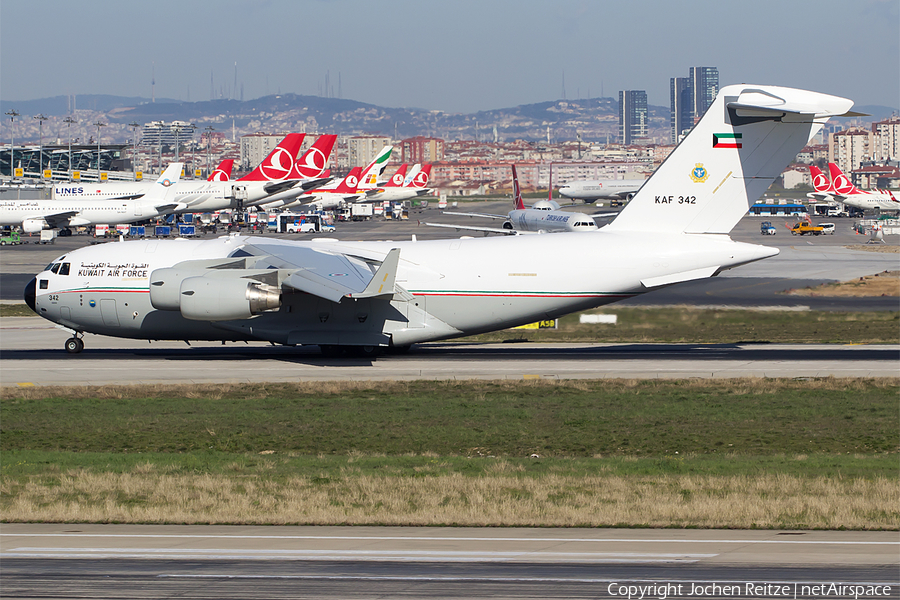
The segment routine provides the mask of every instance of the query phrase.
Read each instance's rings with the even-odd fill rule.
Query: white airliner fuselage
[[[584,181],[573,181],[560,188],[559,193],[563,196],[573,199],[583,200],[587,202],[602,199],[630,199],[640,188],[646,180],[588,180]]]

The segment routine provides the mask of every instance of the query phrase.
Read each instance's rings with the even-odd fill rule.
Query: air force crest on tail
[[[708,171],[705,168],[702,163],[696,163],[693,169],[690,174],[690,178],[696,183],[703,183],[708,179],[709,175]]]

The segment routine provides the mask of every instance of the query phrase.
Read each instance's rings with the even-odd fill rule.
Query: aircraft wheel
[[[72,354],[76,354],[81,352],[84,348],[84,344],[82,340],[78,338],[74,337],[66,340],[65,344],[65,348],[68,353]]]
[[[337,345],[320,345],[320,350],[323,356],[327,358],[334,358],[339,357],[342,353],[342,347]]]
[[[403,355],[408,354],[411,348],[411,345],[404,345],[402,346],[392,346],[387,349],[387,354],[398,355]]]
[[[357,357],[364,358],[370,358],[374,359],[379,353],[379,347],[375,346],[353,346],[352,349],[352,354]]]

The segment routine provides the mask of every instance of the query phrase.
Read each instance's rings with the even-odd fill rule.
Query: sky
[[[406,107],[466,113],[565,98],[616,97],[619,89],[647,90],[649,104],[669,106],[669,78],[686,77],[690,66],[718,66],[721,84],[750,83],[796,87],[852,98],[857,105],[900,106],[900,0],[380,0],[157,0],[146,2],[94,0],[62,1],[1,0],[0,5],[0,98],[9,102],[72,94],[103,94],[150,97],[154,75],[156,97],[190,101],[209,100],[212,95],[250,99],[278,92],[325,96],[326,75],[330,84],[328,94],[387,107]]]

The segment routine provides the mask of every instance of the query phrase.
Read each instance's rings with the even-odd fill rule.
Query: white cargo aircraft
[[[506,328],[596,307],[677,283],[707,278],[728,269],[779,254],[777,249],[733,240],[727,234],[829,117],[846,114],[853,102],[839,97],[781,87],[740,84],[723,88],[708,111],[612,224],[593,232],[393,242],[294,241],[233,235],[212,240],[130,241],[81,248],[58,258],[27,285],[24,299],[38,314],[73,332],[64,345],[71,352],[81,351],[84,332],[135,339],[208,340],[232,341],[259,340],[285,345],[318,344],[326,353],[350,347],[367,356],[382,347],[406,348],[413,343],[445,339]],[[722,136],[741,139],[739,146],[716,147]],[[571,256],[607,258],[603,260],[563,260]]]
[[[525,233],[581,232],[598,230],[597,226],[592,217],[586,214],[565,211],[561,210],[559,204],[551,200],[540,200],[529,208],[525,207],[518,181],[515,165],[511,165],[515,208],[506,215],[498,215],[479,213],[465,213],[444,211],[443,214],[460,216],[479,217],[505,220],[501,228],[426,222],[427,226],[513,235]],[[613,216],[619,213],[610,213],[598,216]]]
[[[69,232],[68,227],[115,223],[131,223],[156,217],[172,211],[178,206],[174,196],[174,190],[183,169],[183,163],[171,163],[155,182],[143,184],[148,190],[134,198],[108,199],[92,199],[83,195],[74,199],[28,200],[12,200],[0,201],[0,226],[20,226],[25,233],[35,233],[45,229],[60,229],[64,232]],[[86,185],[76,183],[67,185],[75,187]]]
[[[558,190],[561,195],[571,199],[581,200],[588,202],[604,199],[631,200],[646,180],[621,180],[607,179],[605,180],[587,180],[570,182]]]

